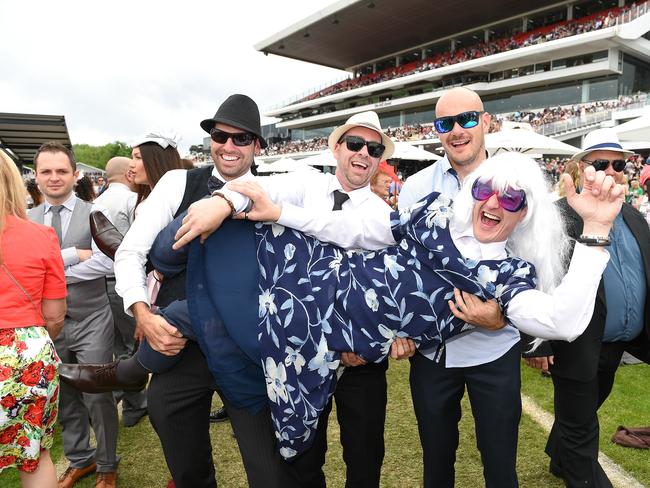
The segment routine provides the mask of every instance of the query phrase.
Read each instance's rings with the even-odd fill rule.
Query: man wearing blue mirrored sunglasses
[[[424,487],[453,488],[455,475],[454,466],[459,437],[458,424],[461,417],[461,399],[467,389],[475,419],[476,437],[484,467],[485,485],[503,488],[517,487],[516,458],[518,427],[521,413],[519,355],[519,334],[512,326],[506,325],[495,301],[487,301],[479,316],[463,317],[467,322],[494,330],[480,328],[447,342],[444,352],[437,363],[418,352],[412,357],[410,378],[413,401],[423,450]],[[445,157],[407,179],[400,194],[399,209],[406,208],[434,190],[453,199],[460,189],[463,180],[486,159],[484,135],[488,130],[491,117],[485,112],[480,96],[467,88],[455,88],[448,91],[438,100],[434,125],[445,152]]]

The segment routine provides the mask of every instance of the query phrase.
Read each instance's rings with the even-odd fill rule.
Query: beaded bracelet
[[[235,216],[236,212],[233,202],[227,197],[222,193],[218,192],[213,192],[212,197],[216,196],[222,198],[229,206],[231,210],[231,212],[230,217]]]

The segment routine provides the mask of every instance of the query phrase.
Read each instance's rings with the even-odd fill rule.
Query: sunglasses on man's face
[[[466,111],[453,116],[448,116],[436,118],[434,121],[435,130],[440,134],[451,132],[455,123],[458,123],[461,128],[466,129],[470,129],[479,125],[480,119],[480,115],[485,112],[479,111]]]
[[[597,171],[604,171],[608,168],[610,164],[615,172],[619,172],[623,171],[626,165],[626,161],[623,159],[619,159],[613,160],[603,159],[589,160],[583,159],[582,161],[592,166]]]
[[[375,158],[380,158],[383,154],[385,150],[385,146],[378,142],[371,141],[367,141],[360,137],[356,136],[344,136],[339,142],[339,144],[344,141],[345,141],[347,149],[353,152],[357,152],[361,151],[365,144],[369,156]]]
[[[527,205],[526,194],[524,190],[516,190],[509,187],[502,193],[500,193],[493,189],[491,180],[481,182],[478,178],[473,184],[471,192],[473,198],[478,201],[484,201],[489,199],[492,195],[496,194],[499,205],[505,210],[511,212],[516,212],[522,209]]]
[[[210,133],[211,139],[215,142],[219,144],[225,144],[229,138],[232,139],[233,144],[240,147],[247,146],[254,142],[256,138],[255,135],[248,132],[236,133],[232,133],[213,128]]]

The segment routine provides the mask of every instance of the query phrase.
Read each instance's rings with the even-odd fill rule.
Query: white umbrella
[[[531,130],[523,129],[507,129],[499,132],[492,133],[485,135],[486,148],[492,156],[505,151],[518,152],[530,155],[533,154],[546,154],[571,155],[580,151],[580,149],[557,140],[537,133]]]
[[[390,159],[399,159],[423,161],[433,161],[441,159],[441,157],[431,152],[425,150],[419,147],[417,147],[407,142],[395,142],[395,149],[394,153]]]
[[[621,141],[646,141],[650,140],[650,113],[649,113],[614,127],[613,130],[618,134]]]
[[[257,166],[258,173],[273,173],[282,172],[305,171],[305,170],[312,171],[316,169],[304,163],[303,161],[295,160],[289,157],[285,157],[272,163],[262,163]]]
[[[337,163],[331,151],[327,150],[300,160],[303,163],[310,166],[325,166],[336,167]]]

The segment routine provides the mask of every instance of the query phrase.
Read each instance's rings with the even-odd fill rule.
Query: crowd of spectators
[[[478,58],[563,38],[609,27],[613,24],[617,16],[629,7],[622,7],[607,10],[577,19],[541,27],[532,31],[519,33],[511,37],[491,40],[466,47],[462,46],[452,51],[437,54],[429,58],[373,73],[361,75],[354,78],[347,79],[302,98],[294,103],[299,103],[350,90],[417,73],[455,64]]]
[[[577,118],[583,118],[590,114],[605,111],[619,109],[645,100],[646,94],[630,96],[622,96],[614,100],[600,101],[577,105],[550,107],[532,111],[520,111],[494,115],[491,122],[489,132],[495,132],[501,130],[504,121],[530,123],[534,130],[538,130],[546,124],[567,121]],[[307,152],[314,152],[327,149],[327,138],[321,137],[305,140],[281,141],[272,143],[262,151],[262,155],[269,156]],[[432,122],[427,124],[408,124],[394,128],[388,127],[385,132],[395,141],[415,141],[437,138]]]
[[[645,100],[647,94],[640,94],[631,96],[621,96],[616,100],[599,101],[590,103],[567,106],[548,107],[537,111],[519,111],[495,116],[497,130],[501,123],[505,120],[516,122],[525,122],[531,124],[535,130],[546,124],[567,121],[577,118],[584,118],[590,114],[605,111],[619,109]]]

